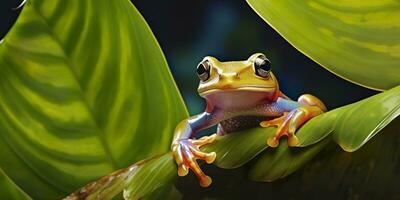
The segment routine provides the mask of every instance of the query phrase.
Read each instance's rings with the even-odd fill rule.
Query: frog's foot
[[[268,138],[267,142],[268,146],[275,147],[279,146],[279,141],[282,136],[288,136],[288,146],[298,146],[299,142],[297,137],[295,135],[296,130],[303,124],[310,119],[322,113],[322,109],[317,106],[312,106],[304,105],[288,113],[284,113],[284,115],[278,118],[268,121],[264,121],[259,124],[263,127],[277,126],[278,127],[277,131],[274,136]]]
[[[268,138],[267,143],[268,146],[272,147],[276,147],[279,145],[279,141],[281,137],[285,135],[288,136],[288,142],[290,139],[291,143],[293,139],[295,140],[297,139],[295,135],[294,134],[290,135],[288,133],[288,127],[285,122],[289,119],[290,119],[290,116],[288,115],[292,115],[292,113],[284,112],[283,115],[277,118],[270,120],[266,121],[262,121],[260,124],[260,126],[265,128],[270,127],[276,127],[278,128],[277,131],[273,137]]]
[[[198,178],[199,182],[202,187],[207,187],[211,184],[212,180],[209,176],[205,175],[197,163],[197,159],[204,160],[209,164],[215,161],[216,156],[216,152],[206,153],[202,152],[199,148],[204,145],[209,144],[214,142],[217,135],[215,134],[210,136],[206,136],[196,140],[192,139],[182,140],[177,141],[172,144],[172,149],[173,155],[178,165],[178,175],[183,176],[187,175],[190,168]]]

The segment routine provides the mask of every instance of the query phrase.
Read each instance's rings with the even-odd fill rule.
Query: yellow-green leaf
[[[25,6],[15,25],[0,45],[0,158],[0,165],[9,177],[33,198],[42,199],[58,199],[90,181],[149,156],[168,151],[175,124],[187,116],[186,110],[170,73],[162,52],[150,29],[140,14],[128,0],[72,0],[64,1],[42,0],[29,0]]]
[[[266,139],[274,135],[276,131],[276,128],[263,128],[254,128],[247,130],[237,132],[219,137],[218,137],[214,143],[203,147],[202,150],[209,152],[216,152],[217,157],[214,164],[221,168],[230,169],[236,168],[241,166],[246,163],[269,146],[266,145]]]
[[[283,178],[291,174],[300,168],[314,157],[318,153],[329,143],[330,139],[328,138],[314,145],[306,147],[300,148],[292,148],[288,147],[286,140],[282,140],[280,146],[275,149],[270,148],[263,152],[253,165],[249,172],[249,176],[252,180],[261,181],[265,181],[269,182],[274,181],[278,179]]]
[[[295,47],[325,68],[339,76],[354,83],[373,89],[384,90],[400,85],[400,2],[391,0],[346,1],[314,0],[299,1],[287,0],[247,0],[251,7],[271,26]]]
[[[71,200],[84,199],[88,200],[103,199],[112,199],[115,197],[122,197],[125,199],[151,199],[153,194],[154,195],[168,194],[168,192],[173,191],[168,195],[173,195],[176,197],[178,192],[173,190],[172,185],[173,182],[177,176],[177,168],[171,153],[166,153],[166,154],[149,158],[136,163],[126,168],[119,170],[96,181],[89,184],[66,197],[65,200]],[[162,194],[155,194],[160,192]]]
[[[333,140],[336,141],[345,151],[355,151],[363,145],[388,124],[393,120],[400,115],[400,86],[397,87],[352,104],[327,112],[307,122],[297,133],[300,142],[300,146],[307,146],[315,143],[319,141],[332,132]]]
[[[217,157],[214,164],[221,168],[231,169],[240,167],[253,159],[249,166],[249,176],[252,180],[261,181],[274,181],[278,179],[286,177],[302,167],[312,159],[330,143],[334,140],[338,144],[347,151],[354,151],[361,147],[369,140],[397,117],[400,113],[400,86],[373,96],[358,102],[330,111],[310,120],[304,125],[300,129],[296,134],[300,142],[300,147],[288,147],[286,139],[282,139],[278,148],[267,148],[266,140],[275,134],[276,128],[264,128],[258,127],[245,130],[218,137],[215,142],[201,148],[206,152],[217,152]],[[138,164],[134,165],[134,169],[139,169],[138,172],[128,178],[125,176],[119,176],[112,185],[107,183],[105,187],[92,192],[97,195],[99,191],[108,191],[106,194],[117,194],[124,188],[129,188],[125,190],[128,197],[135,198],[144,197],[163,187],[169,187],[176,176],[177,176],[176,167],[171,154],[167,154],[162,157],[143,162],[145,165]],[[109,192],[114,189],[117,188],[115,192]],[[387,130],[393,132],[392,128]]]

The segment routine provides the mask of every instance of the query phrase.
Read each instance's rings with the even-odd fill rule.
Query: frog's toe
[[[212,181],[212,179],[208,176],[203,176],[200,180],[199,178],[199,183],[201,187],[207,187],[211,185]]]
[[[198,164],[196,160],[204,160],[209,164],[215,161],[216,157],[216,152],[207,153],[203,152],[198,148],[201,146],[212,142],[215,140],[215,136],[208,136],[198,140],[181,140],[176,142],[172,147],[173,154],[176,162],[178,166],[178,175],[183,176],[188,175],[189,169],[198,177],[199,183],[202,187],[208,187],[212,181],[210,177],[204,174],[204,173]]]
[[[180,164],[178,167],[178,175],[182,177],[182,176],[186,176],[187,175],[189,171],[188,167],[184,164]]]
[[[277,147],[279,144],[279,139],[275,136],[268,138],[267,143],[268,146],[273,147]]]
[[[288,136],[288,140],[287,142],[288,146],[293,147],[299,146],[299,141],[296,135],[290,135],[292,136]]]
[[[198,139],[189,139],[190,142],[198,147],[204,146],[204,145],[213,143],[216,139],[217,138],[217,134],[213,134],[209,136],[205,136]]]
[[[209,164],[213,163],[215,161],[216,157],[216,153],[214,152],[209,153],[205,153],[195,148],[191,147],[190,146],[191,151],[196,158],[199,159],[204,160]]]
[[[264,128],[271,127],[278,127],[283,124],[286,119],[288,115],[287,111],[286,113],[285,111],[282,116],[272,119],[273,120],[268,120],[260,122],[260,126]]]

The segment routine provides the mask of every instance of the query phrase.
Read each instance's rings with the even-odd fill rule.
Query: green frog
[[[201,151],[200,147],[204,145],[212,143],[218,135],[222,135],[256,126],[267,127],[275,126],[277,129],[275,135],[267,139],[266,144],[271,147],[278,147],[281,136],[286,136],[288,145],[291,146],[297,146],[299,142],[295,134],[296,130],[303,124],[310,119],[326,111],[325,105],[316,97],[309,94],[301,95],[296,102],[290,99],[280,91],[278,82],[271,70],[271,63],[265,54],[257,53],[250,56],[247,60],[241,61],[236,61],[222,62],[213,57],[207,56],[197,65],[197,74],[200,81],[198,89],[198,94],[206,100],[206,107],[203,113],[196,115],[182,121],[176,126],[174,138],[171,146],[174,158],[178,166],[178,175],[183,176],[187,175],[190,169],[196,174],[202,187],[208,187],[212,181],[210,177],[204,174],[197,162],[198,159],[203,160],[209,164],[215,161],[216,156],[216,152],[206,153]],[[206,129],[216,125],[218,126],[217,133],[210,136],[206,136],[199,139],[194,139],[195,135],[201,130]]]

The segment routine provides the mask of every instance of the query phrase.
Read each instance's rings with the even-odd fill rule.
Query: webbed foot
[[[187,175],[190,168],[194,173],[198,177],[199,183],[202,187],[208,187],[212,183],[212,179],[208,176],[204,174],[204,173],[199,166],[197,162],[198,159],[207,161],[205,162],[209,164],[214,163],[216,156],[216,152],[206,153],[202,152],[199,148],[204,145],[209,144],[214,142],[217,136],[218,135],[214,134],[210,136],[206,136],[196,140],[194,139],[181,140],[177,141],[172,144],[172,149],[173,155],[178,166],[178,175],[183,176]]]
[[[289,112],[285,112],[282,116],[268,121],[264,121],[260,123],[260,126],[265,127],[269,127],[274,126],[278,128],[274,136],[267,139],[267,145],[272,147],[276,147],[279,145],[279,141],[282,136],[288,136],[288,146],[299,146],[299,141],[295,134],[298,128],[302,126],[305,122],[314,117],[326,111],[325,105],[317,98],[311,95],[306,94],[301,96],[298,100],[298,102],[303,105]]]

